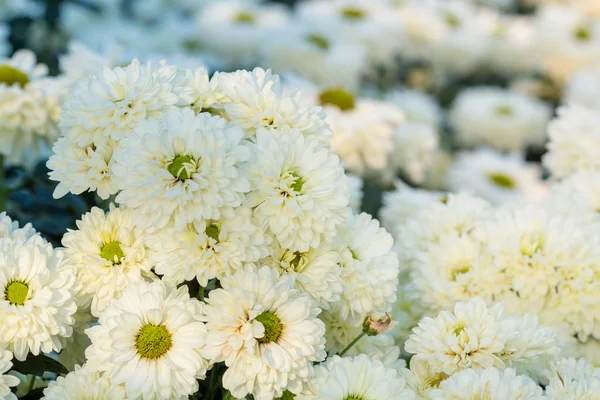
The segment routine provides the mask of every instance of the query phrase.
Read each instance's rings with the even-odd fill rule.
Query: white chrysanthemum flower
[[[396,292],[399,269],[397,256],[392,250],[393,238],[385,229],[380,227],[379,221],[373,219],[369,214],[363,213],[349,217],[343,226],[339,228],[334,245],[341,258],[340,266],[343,289],[340,302],[334,305],[342,320],[350,319],[361,320],[367,313],[389,311],[396,298]]]
[[[360,177],[347,173],[348,182],[350,191],[350,207],[354,213],[360,213],[361,207],[363,196],[363,188],[364,182]]]
[[[329,153],[318,138],[307,138],[298,130],[285,127],[274,133],[264,130],[257,131],[256,142],[252,147],[253,155],[247,169],[252,191],[247,195],[247,204],[252,207],[261,227],[274,235],[282,247],[294,251],[306,252],[309,248],[317,248],[323,243],[331,242],[338,228],[343,222],[348,213],[349,190],[347,180],[336,156]]]
[[[551,117],[551,108],[546,104],[538,100],[520,93],[493,87],[476,87],[461,91],[452,106],[449,117],[461,143],[466,146],[487,145],[501,150],[516,151],[524,151],[527,146],[541,147],[544,143],[546,138],[546,127]]]
[[[0,326],[0,339],[19,361],[25,360],[29,352],[36,355],[53,351],[59,352],[62,347],[59,339],[71,336],[73,329],[76,306],[74,296],[76,278],[73,268],[62,266],[63,254],[55,250],[37,234],[25,240],[21,238],[0,238],[0,318],[3,322]]]
[[[362,75],[367,67],[366,62],[367,49],[358,42],[345,39],[328,29],[312,24],[308,25],[298,21],[292,21],[292,24],[280,29],[273,31],[269,39],[269,45],[263,47],[264,63],[280,73],[295,73],[321,86],[328,86],[339,85],[355,89],[359,87]]]
[[[62,73],[70,80],[74,82],[78,80],[86,80],[90,75],[98,73],[104,66],[111,68],[117,66],[123,57],[123,51],[119,46],[113,45],[106,46],[101,52],[94,51],[82,42],[76,41],[68,42],[67,53],[63,55],[59,55],[59,66]]]
[[[485,243],[485,250],[492,258],[492,265],[503,275],[503,282],[498,283],[505,287],[501,296],[497,296],[495,300],[504,302],[511,313],[522,314],[526,312],[539,315],[542,322],[549,326],[560,326],[566,322],[570,335],[577,334],[581,340],[585,340],[591,334],[600,339],[598,324],[600,317],[600,306],[594,301],[597,291],[597,284],[595,278],[600,271],[596,261],[599,256],[600,237],[593,228],[575,218],[567,218],[556,215],[553,210],[545,210],[537,204],[521,206],[517,205],[512,209],[500,210],[491,218],[480,225],[477,234],[481,241]]]
[[[111,300],[120,297],[121,293],[132,283],[157,279],[151,270],[152,266],[148,259],[149,253],[145,243],[148,232],[136,226],[137,219],[141,217],[135,214],[132,210],[125,207],[115,207],[111,205],[108,214],[99,208],[95,207],[76,222],[78,230],[70,230],[62,237],[62,244],[66,248],[65,255],[67,264],[75,267],[78,279],[83,284],[82,295],[91,301],[91,313],[97,317],[105,309]]]
[[[186,83],[192,90],[191,96],[192,100],[190,106],[197,113],[208,111],[210,111],[212,106],[219,103],[223,100],[224,96],[221,92],[218,83],[218,73],[210,77],[205,67],[199,67],[190,72],[188,77]]]
[[[463,192],[478,196],[495,205],[500,205],[518,200],[542,200],[548,193],[548,189],[541,179],[541,169],[538,165],[526,162],[521,156],[514,154],[507,155],[488,148],[482,148],[469,152],[463,152],[459,153],[455,162],[449,170],[447,178],[447,187],[454,192]]]
[[[60,100],[63,90],[61,81],[57,78],[47,78],[48,67],[43,64],[37,64],[35,54],[29,50],[18,50],[10,59],[0,59],[0,153],[4,155],[8,162],[29,165],[34,165],[38,159],[54,141],[58,135],[57,124],[60,112]]]
[[[160,228],[173,221],[177,229],[181,229],[188,223],[210,219],[219,219],[223,216],[232,216],[233,208],[240,206],[250,187],[246,178],[241,175],[238,165],[249,158],[249,149],[242,144],[243,132],[219,117],[214,117],[207,113],[196,115],[190,108],[168,111],[162,120],[152,119],[140,122],[132,134],[120,142],[120,146],[114,154],[113,174],[122,189],[115,201],[140,211],[140,218],[135,222],[141,226],[153,226]]]
[[[562,103],[572,105],[576,104],[595,109],[600,108],[600,100],[597,95],[600,90],[600,68],[596,67],[594,68],[581,70],[574,74],[568,82],[564,90]]]
[[[538,69],[539,65],[539,58],[537,55],[537,44],[535,27],[529,17],[515,17],[511,15],[507,17],[498,17],[494,14],[495,19],[492,23],[491,29],[492,33],[489,38],[486,54],[486,61],[494,71],[503,74],[530,74]]]
[[[101,199],[107,199],[117,192],[117,184],[113,178],[112,169],[114,162],[112,157],[116,142],[110,140],[103,140],[83,147],[75,146],[69,137],[60,137],[53,147],[53,154],[45,165],[50,169],[49,176],[50,180],[59,181],[53,193],[54,198],[60,198],[68,193],[79,194],[88,191],[95,191]]]
[[[329,309],[331,304],[339,301],[342,290],[342,284],[340,262],[340,256],[329,244],[323,244],[317,248],[312,248],[305,252],[293,251],[283,248],[276,240],[270,246],[269,258],[260,261],[277,269],[284,275],[292,277],[298,290],[309,295],[321,309]]]
[[[10,388],[18,385],[21,381],[16,377],[11,375],[5,374],[10,370],[13,365],[11,361],[14,355],[8,350],[0,349],[0,397],[4,400],[17,400],[17,397],[12,393]]]
[[[303,384],[313,376],[313,362],[325,359],[325,326],[317,317],[320,311],[307,296],[293,289],[293,280],[286,276],[280,277],[279,272],[271,267],[258,268],[248,264],[243,270],[221,280],[222,289],[217,289],[210,292],[204,312],[208,333],[203,354],[211,363],[224,362],[228,368],[223,377],[223,387],[229,390],[233,396],[239,398],[252,394],[256,400],[268,400],[280,396],[286,390],[299,395]]]
[[[600,175],[599,171],[591,170],[582,170],[573,174],[556,184],[552,186],[552,191],[548,201],[552,202],[548,207],[571,218],[579,217],[586,221],[599,221],[598,209],[600,211]]]
[[[187,225],[182,231],[169,227],[154,235],[149,236],[147,244],[153,250],[149,260],[157,274],[162,275],[163,280],[175,285],[196,279],[204,288],[210,279],[227,276],[242,268],[244,263],[257,261],[268,254],[268,239],[252,218],[252,211],[245,207],[239,207],[234,210],[234,215],[217,220],[204,220]]]
[[[406,117],[407,121],[426,124],[431,126],[437,129],[440,124],[442,117],[442,111],[440,106],[436,100],[431,96],[425,93],[415,90],[405,89],[407,90],[393,90],[386,93],[384,99],[388,102],[392,103],[401,107]]]
[[[548,129],[550,140],[547,153],[543,156],[543,164],[555,178],[564,178],[578,171],[585,169],[600,170],[600,115],[596,110],[578,105],[558,108],[558,118],[552,121]]]
[[[288,127],[297,129],[306,136],[316,136],[325,144],[331,136],[331,132],[324,119],[325,115],[320,108],[308,105],[298,92],[287,93],[281,84],[279,76],[272,74],[270,70],[265,71],[259,67],[251,71],[238,71],[231,73],[223,73],[218,75],[218,85],[225,97],[224,102],[220,107],[234,124],[244,129],[246,137],[253,139],[257,131],[263,129],[271,131],[276,135],[285,135],[278,131]]]
[[[89,77],[88,81],[78,81],[71,90],[63,106],[64,109],[60,125],[65,135],[81,147],[110,138],[118,141],[126,136],[142,121],[148,118],[162,118],[164,113],[180,105],[185,105],[191,102],[191,88],[183,85],[186,74],[175,66],[149,62],[142,66],[137,59],[125,67],[117,67],[113,69],[106,67],[100,72]]]
[[[550,5],[542,8],[536,15],[536,40],[541,60],[543,70],[557,81],[565,81],[574,73],[581,69],[597,65],[600,61],[600,24],[598,20],[585,15],[581,9],[573,5],[563,4],[565,5]]]
[[[517,375],[514,369],[509,368],[504,370],[493,368],[488,368],[480,371],[468,369],[462,371],[441,382],[439,388],[431,391],[430,394],[432,400],[473,400],[478,399],[501,400],[544,400],[541,387],[537,386],[535,382],[528,377],[523,375]]]
[[[430,364],[425,361],[414,358],[411,358],[410,363],[410,369],[405,369],[401,371],[409,387],[417,394],[419,399],[430,399],[431,391],[439,387],[440,383],[447,379],[448,375],[442,372],[435,372],[432,368]]]
[[[87,364],[91,371],[99,371],[114,385],[124,385],[128,399],[146,399],[153,398],[184,399],[199,389],[197,379],[203,379],[208,365],[201,355],[201,351],[205,343],[206,328],[201,321],[202,303],[194,299],[190,299],[185,286],[176,290],[169,290],[164,283],[158,281],[153,283],[137,283],[129,285],[118,300],[113,300],[100,316],[97,324],[86,331],[92,342],[86,351]]]
[[[356,357],[344,357],[334,356],[321,365],[315,367],[315,376],[309,383],[307,388],[303,394],[295,397],[299,400],[334,399],[366,399],[389,400],[410,400],[417,399],[416,395],[407,385],[405,380],[395,369],[386,367],[381,361],[372,359],[362,353]]]
[[[550,381],[546,388],[546,397],[551,400],[592,400],[597,399],[600,393],[600,368],[596,368],[591,364],[587,363],[584,359],[565,358],[550,363],[550,367],[546,374]]]
[[[22,240],[26,240],[36,234],[36,231],[30,223],[27,224],[20,228],[18,221],[14,221],[9,217],[5,211],[0,213],[0,238],[10,237],[14,239],[17,238]]]
[[[382,226],[385,228],[395,237],[398,229],[403,226],[406,220],[417,213],[420,210],[444,199],[444,194],[440,192],[412,188],[398,179],[395,183],[396,190],[383,193],[383,205],[379,213]]]
[[[50,383],[44,391],[44,397],[41,399],[52,400],[79,400],[83,399],[96,400],[125,400],[129,398],[126,395],[124,386],[111,384],[111,380],[97,372],[91,371],[89,368],[76,366],[74,371],[63,377],[59,376],[55,381]]]
[[[273,30],[285,25],[289,19],[287,10],[279,4],[253,4],[247,1],[238,0],[216,2],[207,2],[196,19],[199,30],[199,38],[201,45],[226,63],[231,69],[248,67],[257,64],[261,48]]]
[[[439,139],[437,131],[432,125],[421,123],[407,121],[399,126],[393,133],[393,140],[394,148],[389,157],[389,163],[394,169],[394,171],[399,170],[413,182],[418,183],[422,183],[425,179],[434,162],[434,158],[439,148]]]

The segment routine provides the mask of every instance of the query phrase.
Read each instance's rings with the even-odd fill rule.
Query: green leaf
[[[57,361],[43,354],[36,356],[29,354],[25,361],[21,361],[14,359],[12,361],[13,365],[12,370],[19,372],[26,375],[31,375],[42,376],[44,372],[50,372],[60,374],[65,374],[69,372],[67,368]]]
[[[32,391],[26,395],[22,397],[18,398],[21,400],[38,400],[42,398],[43,396],[43,388],[39,388]]]

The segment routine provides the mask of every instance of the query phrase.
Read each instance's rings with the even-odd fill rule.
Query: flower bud
[[[376,313],[370,315],[366,317],[363,323],[363,332],[370,336],[375,336],[386,331],[390,329],[395,325],[392,320],[388,313]]]

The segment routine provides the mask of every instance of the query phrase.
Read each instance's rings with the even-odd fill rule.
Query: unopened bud
[[[363,323],[363,332],[370,336],[375,336],[379,334],[383,333],[392,328],[394,324],[389,314],[387,313],[382,314],[377,312],[376,314],[372,314],[366,317]]]

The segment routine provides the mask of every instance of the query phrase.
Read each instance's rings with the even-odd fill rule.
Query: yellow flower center
[[[490,173],[488,176],[491,182],[492,182],[496,185],[507,189],[512,189],[516,187],[516,183],[512,177],[506,174],[502,173]]]
[[[456,281],[458,275],[464,274],[470,271],[471,267],[469,266],[463,266],[452,270],[452,281]]]
[[[352,110],[355,106],[355,100],[353,95],[349,92],[341,88],[333,88],[322,92],[319,96],[319,100],[321,105],[329,104],[337,107],[343,111]]]
[[[190,178],[196,168],[196,163],[191,156],[187,155],[180,155],[175,157],[172,162],[168,165],[167,169],[171,174],[175,178],[181,181],[185,180]]]
[[[264,336],[257,339],[259,343],[264,344],[273,342],[277,342],[281,336],[283,328],[280,320],[278,316],[273,313],[269,311],[265,311],[256,317],[255,319],[263,325],[264,329]]]
[[[426,388],[437,388],[441,382],[448,378],[448,375],[447,375],[443,373],[440,373],[424,380],[424,384]]]
[[[316,34],[311,34],[306,37],[307,41],[313,44],[319,48],[323,50],[325,50],[329,49],[329,41],[324,37],[320,35]]]
[[[511,106],[505,105],[501,105],[496,108],[496,114],[502,116],[512,116],[513,114],[513,110]]]
[[[465,326],[461,323],[460,323],[456,325],[453,331],[453,333],[456,337],[457,336],[462,333],[465,329]]]
[[[445,16],[445,20],[448,26],[453,27],[451,28],[456,28],[460,26],[460,20],[456,15],[451,13],[447,13]]]
[[[135,346],[138,353],[142,358],[154,360],[160,358],[170,350],[172,346],[172,336],[165,326],[161,325],[157,326],[151,324],[147,324],[142,327],[138,333]]]
[[[5,297],[11,305],[16,305],[23,306],[26,300],[29,292],[29,288],[27,284],[21,281],[14,281],[9,283],[5,290]]]
[[[0,83],[3,83],[9,86],[16,85],[23,87],[29,82],[29,78],[27,74],[20,70],[9,65],[0,65]]]
[[[120,264],[121,260],[124,256],[124,254],[118,241],[113,241],[105,244],[102,248],[100,253],[101,257],[102,257],[108,261],[112,262],[114,264]]]
[[[239,23],[247,24],[251,24],[255,23],[255,17],[252,13],[245,11],[241,11],[240,13],[239,11],[235,17],[235,21]]]
[[[587,42],[591,40],[592,38],[592,33],[590,29],[588,27],[584,26],[578,26],[573,32],[573,34],[576,40],[583,42]]]

